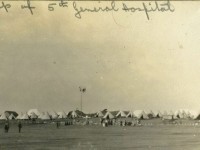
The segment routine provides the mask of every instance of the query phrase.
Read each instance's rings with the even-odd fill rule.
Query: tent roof
[[[33,119],[37,119],[39,117],[33,112],[31,112],[30,118]]]
[[[116,117],[126,117],[128,115],[123,111],[121,110],[117,113]]]
[[[48,114],[50,115],[52,119],[57,119],[59,115],[54,111],[52,111]]]
[[[149,119],[149,118],[146,113],[142,110],[135,110],[134,112],[134,116],[135,116],[140,119],[142,118],[145,119]]]
[[[134,115],[133,111],[129,111],[127,115],[125,116],[128,117],[134,117]]]
[[[15,118],[17,119],[21,119],[23,117],[23,113],[22,112]]]
[[[104,115],[102,111],[98,111],[97,114],[98,117],[103,117]]]
[[[38,116],[40,115],[40,111],[37,109],[30,109],[27,114],[28,114],[30,117],[32,113],[33,113]]]
[[[0,117],[0,120],[7,120],[8,118],[5,113],[2,113]]]
[[[113,114],[109,111],[104,115],[103,119],[104,118],[108,118],[111,119],[115,118]]]
[[[17,118],[11,113],[11,115],[7,118],[10,120]]]
[[[65,112],[64,111],[56,113],[58,114],[58,118],[61,118],[59,119],[63,118],[67,118],[67,116]]]
[[[45,120],[50,120],[51,119],[49,113],[47,112],[45,112],[41,117],[40,119]]]
[[[25,112],[21,118],[23,120],[28,120],[29,118],[28,114],[26,113]]]

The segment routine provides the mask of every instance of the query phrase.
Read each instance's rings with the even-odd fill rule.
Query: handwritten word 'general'
[[[73,5],[73,7],[75,11],[76,11],[75,16],[76,17],[80,19],[81,19],[81,13],[86,12],[105,12],[114,11],[118,11],[119,9],[118,7],[117,9],[114,1],[112,1],[110,6],[100,7],[95,7],[91,9],[87,8],[79,7],[78,9],[77,4],[74,0]]]

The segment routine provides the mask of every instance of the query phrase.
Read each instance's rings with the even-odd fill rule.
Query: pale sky
[[[97,13],[86,13],[82,14],[82,19],[78,19],[73,16],[75,12],[72,7],[72,2],[69,2],[69,8],[58,8],[53,12],[49,12],[47,8],[49,2],[34,2],[36,9],[33,16],[28,11],[19,9],[22,2],[17,3],[11,2],[13,6],[9,13],[5,13],[1,9],[0,35],[0,111],[9,110],[26,111],[32,108],[37,108],[41,110],[69,111],[80,107],[80,93],[78,87],[83,86],[87,88],[86,92],[83,96],[83,110],[86,112],[95,112],[102,109],[107,108],[111,110],[130,110],[141,109],[164,110],[175,110],[181,108],[196,109],[200,109],[200,16],[199,2],[172,2],[175,8],[175,13],[150,13],[150,20],[147,20],[144,12],[130,13],[121,12]],[[86,6],[90,7],[98,5],[98,2],[78,2],[79,6]],[[141,2],[130,2],[130,6],[141,6]],[[105,4],[109,5],[111,2],[101,2],[101,5]],[[122,2],[116,2],[117,6],[121,7]]]

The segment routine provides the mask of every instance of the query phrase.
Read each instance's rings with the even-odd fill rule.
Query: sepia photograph
[[[89,1],[79,0],[75,1],[59,0],[0,0],[0,137],[0,150],[200,150],[200,144],[200,9],[200,1],[196,0],[191,1],[187,0],[179,1],[175,0],[125,1]]]

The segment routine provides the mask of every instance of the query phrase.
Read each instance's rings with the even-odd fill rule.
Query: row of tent
[[[105,118],[109,119],[122,117],[126,118],[130,117],[130,118],[147,119],[155,118],[172,119],[200,119],[200,111],[189,110],[185,109],[181,109],[174,112],[172,111],[166,112],[168,111],[160,112],[162,111],[158,111],[146,110],[148,111],[143,110],[127,111],[104,111],[106,110],[97,112],[96,116],[99,117]]]
[[[12,119],[22,120],[37,119],[46,120],[59,119],[70,118],[85,117],[85,114],[77,110],[73,111],[70,111],[67,115],[64,111],[60,112],[50,111],[52,112],[40,112],[36,109],[32,109],[27,112],[23,113],[22,112],[18,114],[16,112],[12,111],[6,111],[0,115],[0,120],[14,120]]]
[[[165,111],[163,112],[159,111],[145,110],[125,111],[119,110],[121,111],[109,111],[105,109],[96,113],[90,114],[86,114],[78,110],[70,111],[67,115],[64,111],[60,112],[50,111],[52,112],[42,112],[42,113],[36,109],[30,109],[28,112],[24,113],[17,114],[16,112],[12,111],[6,111],[0,115],[0,120],[9,120],[16,119],[21,120],[36,119],[47,120],[69,118],[82,118],[97,117],[109,119],[118,118],[126,118],[131,117],[129,118],[148,119],[154,118],[173,119],[196,119],[200,119],[200,111],[189,110],[185,109],[181,109],[173,112],[174,111]]]

